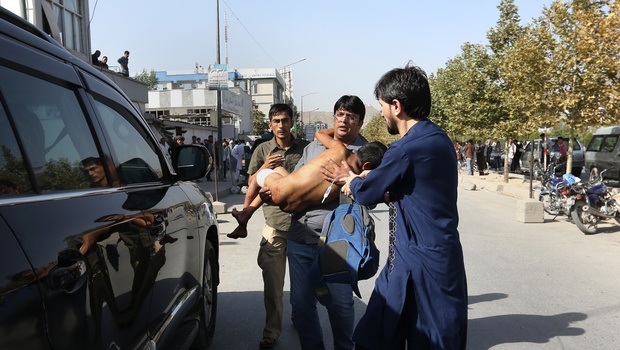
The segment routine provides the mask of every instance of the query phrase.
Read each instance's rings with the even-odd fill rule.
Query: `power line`
[[[225,0],[222,0],[226,6],[230,11],[234,17],[235,17],[242,27],[264,53],[276,64],[276,67],[280,67],[280,64],[274,59],[267,52],[254,37],[248,30],[234,12],[230,7]]]
[[[98,0],[96,0],[95,3],[95,4],[93,8],[93,12],[90,17],[89,21],[89,25],[94,17],[94,13],[95,14],[98,2]]]

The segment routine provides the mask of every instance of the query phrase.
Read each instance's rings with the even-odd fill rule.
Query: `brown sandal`
[[[259,344],[259,349],[266,349],[271,348],[275,346],[276,339],[271,338],[267,337],[263,337]]]

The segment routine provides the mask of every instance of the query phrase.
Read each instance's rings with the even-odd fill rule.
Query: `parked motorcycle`
[[[620,224],[620,205],[611,194],[603,179],[603,174],[609,169],[605,169],[598,174],[598,177],[593,180],[575,186],[576,196],[576,201],[570,212],[571,217],[579,229],[585,234],[596,234],[598,222],[602,220],[614,219]]]
[[[539,199],[543,204],[544,211],[551,215],[557,216],[562,215],[570,216],[571,209],[575,203],[576,199],[576,193],[572,186],[580,180],[573,176],[562,177],[557,175],[557,170],[562,167],[563,163],[556,165],[552,162],[548,167],[546,172],[541,174],[541,184],[536,188],[540,188]]]

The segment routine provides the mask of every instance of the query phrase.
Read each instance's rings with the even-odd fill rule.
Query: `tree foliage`
[[[504,78],[510,87],[510,93],[505,96],[505,100],[513,112],[526,115],[526,126],[530,128],[542,126],[555,126],[565,124],[569,126],[570,136],[574,136],[574,130],[590,126],[606,125],[618,122],[618,92],[620,41],[620,22],[618,16],[618,5],[616,1],[603,0],[597,1],[575,0],[566,2],[556,1],[543,10],[543,14],[529,27],[525,35],[508,51],[503,63]],[[571,160],[572,141],[569,145],[569,169]]]
[[[386,123],[380,113],[379,113],[374,116],[370,118],[366,117],[364,122],[364,126],[359,133],[370,142],[375,141],[379,141],[388,146],[390,143],[400,139],[400,135],[390,135],[387,129]]]
[[[267,119],[265,115],[262,111],[255,109],[253,109],[253,133],[256,135],[261,135],[269,131],[269,124]]]
[[[144,68],[141,73],[137,73],[134,79],[142,82],[148,85],[148,90],[153,90],[158,83],[158,80],[155,73],[155,70],[152,70],[149,72]]]

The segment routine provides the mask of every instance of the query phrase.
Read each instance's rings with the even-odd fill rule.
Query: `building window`
[[[169,115],[169,110],[158,110],[160,111],[156,111],[150,112],[155,114],[157,118],[161,118],[161,117]]]
[[[62,44],[68,49],[83,53],[82,32],[84,19],[82,12],[83,5],[81,0],[52,0],[52,4],[54,13],[60,33]]]

